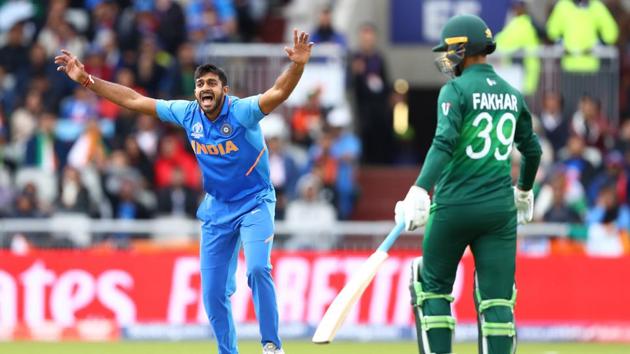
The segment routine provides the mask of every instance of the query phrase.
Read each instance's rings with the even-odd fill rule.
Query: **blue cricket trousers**
[[[252,291],[254,305],[263,345],[270,342],[281,348],[281,342],[278,335],[278,314],[275,288],[271,274],[270,256],[273,243],[275,200],[272,189],[271,193],[262,193],[254,199],[250,199],[245,202],[230,203],[220,202],[207,195],[198,210],[197,215],[202,221],[202,235],[200,251],[201,277],[204,307],[218,342],[219,354],[238,354],[237,339],[231,309],[230,296],[236,291],[236,282],[235,275],[239,251],[242,243],[247,267],[247,282]]]

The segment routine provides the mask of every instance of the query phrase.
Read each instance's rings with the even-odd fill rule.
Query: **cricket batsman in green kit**
[[[453,78],[441,88],[438,100],[438,117],[436,133],[418,178],[404,199],[395,205],[396,222],[404,222],[407,231],[426,225],[422,257],[413,261],[410,287],[415,316],[420,354],[451,353],[455,321],[451,314],[452,290],[458,264],[466,248],[470,246],[475,262],[475,282],[474,297],[478,315],[479,352],[483,354],[501,354],[516,353],[516,339],[514,308],[516,296],[515,277],[516,239],[517,224],[531,221],[533,213],[533,197],[532,186],[540,160],[541,150],[537,137],[532,130],[531,115],[521,94],[495,73],[492,66],[486,63],[486,56],[494,51],[495,44],[491,31],[481,18],[469,14],[450,18],[443,29],[440,43],[433,51],[446,52],[436,60],[439,70]],[[511,176],[511,154],[513,142],[522,155],[518,184],[513,188]],[[429,192],[435,186],[432,206]]]

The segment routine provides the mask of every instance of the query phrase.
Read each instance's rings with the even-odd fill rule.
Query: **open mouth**
[[[214,101],[214,96],[213,94],[209,92],[205,92],[200,95],[200,99],[201,103],[205,105],[209,105],[213,103]]]

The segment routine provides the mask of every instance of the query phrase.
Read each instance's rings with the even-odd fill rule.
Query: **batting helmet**
[[[457,75],[457,67],[463,60],[465,56],[484,54],[485,55],[494,52],[496,45],[491,31],[482,19],[474,15],[457,15],[448,20],[441,33],[441,43],[433,48],[433,52],[447,52],[436,60],[439,70],[450,76]]]

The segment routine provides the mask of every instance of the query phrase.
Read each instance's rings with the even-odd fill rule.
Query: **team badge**
[[[441,106],[442,111],[444,116],[448,115],[450,108],[451,105],[450,102],[443,102]]]
[[[221,126],[220,130],[223,135],[228,136],[232,133],[233,129],[231,125],[227,123],[225,123]]]
[[[191,136],[194,138],[198,139],[204,136],[203,127],[202,125],[199,121],[192,126],[192,131]]]

